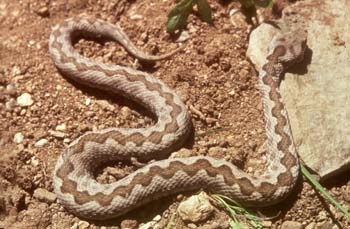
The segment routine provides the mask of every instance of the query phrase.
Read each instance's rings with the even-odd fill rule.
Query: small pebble
[[[91,99],[90,98],[86,98],[85,103],[86,106],[89,106],[91,103]]]
[[[281,228],[282,229],[302,229],[303,227],[301,223],[294,221],[286,221],[282,223]]]
[[[186,200],[180,203],[179,207],[178,207],[177,211],[182,220],[186,222],[192,222],[194,223],[206,220],[213,212],[214,208],[211,204],[209,200],[207,195],[203,192],[200,193],[200,194],[192,196]]]
[[[40,148],[38,147],[42,147],[48,143],[48,140],[46,139],[41,139],[37,141],[34,145],[34,146]]]
[[[24,135],[20,132],[18,133],[17,133],[14,135],[13,142],[18,144],[22,143],[22,142],[24,139]]]
[[[17,93],[17,89],[15,85],[13,84],[9,84],[6,86],[6,90],[5,93],[11,96],[15,96]]]
[[[183,42],[189,39],[190,37],[189,33],[187,32],[189,31],[183,30],[180,35],[176,41],[176,42],[181,43],[179,42]]]
[[[29,93],[25,93],[21,95],[22,96],[17,97],[17,104],[22,107],[32,106],[31,105],[35,102],[32,99],[30,94]]]
[[[56,198],[57,198],[56,194],[53,193],[48,191],[48,190],[41,188],[39,188],[35,190],[33,195],[34,197],[35,198],[39,200],[50,204],[51,203],[55,202]]]
[[[56,126],[55,130],[58,131],[62,131],[63,133],[66,129],[66,124],[63,123],[63,124]]]
[[[50,135],[51,135],[57,138],[62,139],[65,137],[65,133],[59,132],[60,131],[49,130]]]
[[[79,221],[78,226],[79,229],[88,229],[90,226],[89,222],[85,221]]]

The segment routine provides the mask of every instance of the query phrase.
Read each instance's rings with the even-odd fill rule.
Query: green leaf
[[[178,29],[183,29],[186,24],[187,18],[192,10],[193,4],[193,0],[183,0],[178,4],[169,12],[168,16],[168,20],[166,24],[167,32],[172,33]]]
[[[272,7],[273,3],[273,0],[253,0],[254,4],[257,6],[266,8],[268,7]]]
[[[254,7],[254,3],[253,0],[239,0],[239,1],[243,7],[248,9]]]
[[[201,19],[206,22],[210,24],[214,23],[213,22],[212,17],[212,12],[210,6],[207,1],[208,0],[196,0],[195,3],[197,4],[198,8],[198,12]]]
[[[243,229],[244,228],[243,224],[239,223],[240,222],[236,222],[232,220],[229,222],[229,224],[231,229]]]
[[[344,215],[350,219],[350,213],[327,192],[325,188],[322,187],[320,183],[313,178],[313,177],[305,167],[305,166],[301,164],[301,170],[303,175],[313,184],[315,188],[319,190],[332,204],[341,211]]]
[[[174,16],[178,15],[185,11],[188,7],[192,7],[193,3],[193,0],[184,0],[174,6],[171,10],[168,15],[168,18],[170,18]]]

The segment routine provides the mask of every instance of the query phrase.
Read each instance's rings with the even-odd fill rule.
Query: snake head
[[[304,52],[306,48],[306,31],[295,31],[281,34],[274,37],[270,44],[269,49],[269,55],[268,59],[274,61],[283,65],[285,69],[289,67],[294,64],[302,61],[304,56]]]

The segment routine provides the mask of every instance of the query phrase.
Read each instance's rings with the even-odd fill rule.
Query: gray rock
[[[286,221],[282,223],[281,228],[282,229],[302,229],[303,227],[301,223],[294,221]]]
[[[45,202],[49,204],[55,202],[56,198],[57,198],[56,194],[53,193],[48,191],[48,190],[41,188],[39,188],[35,190],[33,195],[34,197],[35,198],[41,201]]]
[[[350,6],[347,0],[339,0],[336,5],[330,0],[321,1],[313,0],[306,0],[285,8],[282,19],[279,23],[285,28],[298,29],[306,29],[308,34],[307,43],[312,52],[307,53],[305,63],[296,67],[302,74],[295,74],[287,73],[280,86],[281,92],[287,107],[294,138],[298,152],[302,159],[310,168],[318,173],[321,179],[325,179],[343,170],[350,170],[350,108],[349,104],[350,92],[350,82],[349,78],[350,66],[349,46],[350,40],[348,33],[350,25],[346,12],[350,12]],[[247,54],[258,70],[266,55],[267,48],[272,36],[280,32],[268,25],[262,24],[251,35]],[[307,67],[307,71],[300,69]]]
[[[35,102],[32,99],[31,95],[28,93],[24,93],[18,97],[17,98],[17,104],[22,107],[25,107],[30,106]]]
[[[213,212],[214,208],[209,201],[208,196],[203,192],[200,193],[200,194],[192,196],[186,200],[180,203],[179,207],[178,207],[177,211],[182,220],[186,222],[192,222],[194,223],[206,220]]]

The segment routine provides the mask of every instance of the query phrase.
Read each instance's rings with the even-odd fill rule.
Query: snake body
[[[135,47],[120,27],[100,20],[84,17],[74,17],[53,28],[49,41],[49,50],[55,65],[64,75],[80,83],[124,96],[138,103],[153,113],[157,118],[156,124],[148,128],[127,129],[119,128],[111,128],[85,134],[72,142],[59,157],[53,175],[53,186],[60,202],[68,211],[83,218],[101,220],[116,217],[158,198],[183,191],[203,189],[208,192],[222,194],[235,199],[242,204],[250,206],[263,206],[275,204],[283,199],[295,185],[299,174],[299,163],[292,137],[287,113],[279,91],[280,78],[287,67],[302,57],[305,44],[304,40],[295,39],[292,35],[277,37],[271,42],[269,54],[259,74],[259,84],[264,110],[269,151],[266,171],[258,177],[245,173],[229,162],[205,156],[165,159],[170,153],[180,148],[190,133],[191,125],[190,117],[185,105],[175,93],[161,81],[149,74],[122,66],[97,63],[79,54],[73,47],[73,41],[80,36],[98,37],[102,36],[117,41],[133,56],[144,61],[153,61],[166,58],[172,55],[154,56],[144,54]],[[127,176],[113,183],[107,184],[98,183],[94,177],[94,172],[99,165],[112,161],[127,160],[132,157],[142,160],[159,159],[139,169]]]

